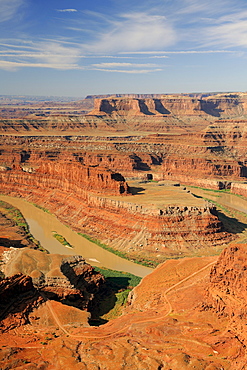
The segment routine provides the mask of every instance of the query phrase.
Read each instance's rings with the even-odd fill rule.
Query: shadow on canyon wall
[[[225,215],[225,214],[218,210],[217,213],[219,219],[222,223],[223,225],[224,231],[234,234],[236,234],[241,233],[247,229],[247,224],[240,221],[233,217]]]
[[[95,299],[92,303],[90,311],[91,313],[91,319],[89,323],[92,326],[99,326],[104,324],[109,321],[101,317],[113,310],[118,300],[120,307],[124,304],[125,300],[129,292],[128,290],[130,283],[130,278],[126,277],[121,277],[117,276],[115,277],[107,277],[104,289],[97,294],[96,293]],[[122,296],[117,298],[117,294]]]
[[[107,322],[109,320],[102,319],[101,316],[105,315],[115,307],[117,300],[117,294],[125,292],[123,295],[123,299],[128,293],[127,289],[130,288],[130,282],[131,278],[127,276],[119,276],[120,272],[110,272],[116,275],[114,276],[106,276],[103,284],[96,285],[95,282],[96,276],[100,273],[96,270],[94,271],[90,280],[87,279],[87,275],[76,275],[71,265],[66,262],[61,266],[61,270],[68,279],[75,289],[81,291],[81,297],[69,295],[62,302],[63,304],[72,305],[78,308],[80,308],[82,297],[88,299],[88,306],[87,310],[91,313],[90,325],[95,326],[101,325]],[[93,295],[92,299],[88,298],[92,293]]]
[[[141,187],[129,187],[129,193],[133,195],[140,194],[144,191],[145,191],[145,189]]]
[[[13,247],[16,248],[22,248],[26,246],[27,245],[23,245],[22,242],[24,240],[13,240],[8,238],[2,237],[0,237],[0,245],[7,248]]]
[[[241,233],[247,229],[247,223],[242,222],[237,219],[236,218],[229,215],[227,215],[218,209],[217,209],[215,213],[214,213],[218,218],[221,222],[223,226],[223,230],[232,234],[237,234]],[[203,199],[202,198],[204,197],[194,194],[193,195],[194,197]]]

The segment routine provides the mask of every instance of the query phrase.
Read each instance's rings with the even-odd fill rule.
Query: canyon
[[[90,306],[94,303],[93,292],[102,291],[104,278],[81,258],[46,254],[29,245],[11,251],[12,255],[2,269],[5,276],[1,281],[0,292],[3,296],[3,310],[6,316],[1,319],[2,351],[0,361],[2,368],[59,369],[65,364],[76,369],[111,369],[112,362],[117,369],[237,369],[244,369],[246,361],[245,298],[245,262],[246,258],[245,219],[243,214],[237,233],[228,226],[234,220],[222,215],[218,205],[193,191],[193,187],[211,189],[216,197],[221,191],[247,198],[247,170],[246,149],[247,93],[227,94],[139,95],[89,97],[84,101],[60,103],[50,102],[37,102],[32,105],[4,103],[0,108],[0,190],[2,194],[23,198],[54,214],[66,225],[126,258],[157,268],[130,292],[124,315],[97,328],[88,326]],[[12,289],[16,290],[17,302],[12,311],[4,308]],[[91,287],[88,292],[83,284],[84,274],[92,279]],[[73,275],[73,282],[63,274],[65,264]],[[7,344],[17,335],[16,346]],[[66,353],[61,359],[57,354],[62,351]],[[2,252],[10,249],[7,243]]]

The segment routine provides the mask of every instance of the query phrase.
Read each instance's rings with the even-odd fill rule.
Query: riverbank
[[[48,213],[28,202],[22,199],[4,195],[0,195],[0,200],[4,200],[18,208],[22,213],[28,224],[31,232],[41,245],[51,253],[56,253],[68,255],[80,255],[84,257],[88,263],[92,264],[98,267],[104,267],[113,270],[128,272],[137,276],[143,277],[153,271],[152,269],[135,263],[111,253],[80,235],[63,224],[53,215]],[[74,247],[73,249],[67,248],[57,241],[53,236],[53,232],[54,230],[65,238]]]
[[[223,225],[225,230],[230,233],[234,234],[239,241],[243,242],[247,242],[247,198],[237,194],[233,194],[226,190],[215,190],[196,187],[188,186],[187,188],[194,194],[198,197],[200,197],[214,204],[216,207],[218,214],[218,216]]]

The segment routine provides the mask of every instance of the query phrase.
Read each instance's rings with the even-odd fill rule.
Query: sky
[[[89,0],[0,0],[0,95],[35,95],[84,97],[88,95],[133,93],[138,94],[162,94],[175,93],[247,91],[247,0],[241,0]]]

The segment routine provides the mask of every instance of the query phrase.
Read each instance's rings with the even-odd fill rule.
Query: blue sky
[[[137,93],[173,93],[227,91],[247,91],[247,0],[149,0],[90,0],[0,0],[0,94],[21,95],[47,95],[83,97],[90,94]]]

